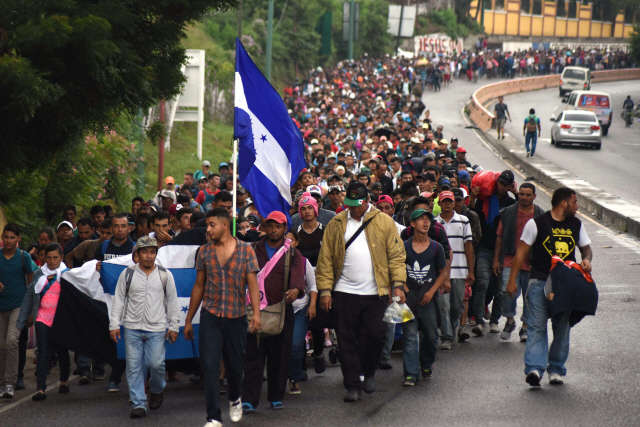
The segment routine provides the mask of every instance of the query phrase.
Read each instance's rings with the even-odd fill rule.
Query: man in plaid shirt
[[[230,415],[232,422],[238,422],[242,416],[242,406],[241,397],[244,366],[244,356],[248,326],[246,315],[246,285],[248,284],[254,314],[250,327],[251,332],[260,329],[260,299],[257,280],[258,264],[255,253],[251,246],[234,238],[230,233],[231,219],[227,209],[217,208],[208,212],[206,217],[207,231],[210,242],[202,247],[198,253],[196,262],[197,278],[192,292],[184,329],[185,339],[190,340],[194,337],[192,321],[201,303],[199,333],[199,348],[204,379],[207,411],[207,427],[221,426],[222,419],[219,398],[219,387],[220,365],[224,353],[224,357],[229,387]]]

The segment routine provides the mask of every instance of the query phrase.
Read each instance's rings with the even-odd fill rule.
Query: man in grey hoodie
[[[139,418],[147,415],[147,400],[145,390],[145,381],[146,371],[150,371],[150,397],[149,408],[156,411],[163,403],[163,392],[165,385],[165,339],[171,344],[176,341],[179,330],[179,311],[176,287],[171,272],[155,264],[158,244],[155,238],[144,236],[139,239],[135,248],[139,263],[124,270],[118,279],[110,317],[110,338],[116,343],[120,337],[120,326],[124,325],[124,335],[126,350],[126,373],[130,391],[131,407],[130,418]]]

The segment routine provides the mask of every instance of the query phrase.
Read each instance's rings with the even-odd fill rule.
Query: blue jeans
[[[533,156],[535,152],[537,140],[537,132],[526,132],[525,137],[525,147],[527,152],[530,152],[531,156]],[[530,147],[530,142],[531,144],[531,150]]]
[[[199,332],[199,341],[200,361],[204,378],[207,418],[222,422],[219,392],[220,362],[224,360],[228,384],[228,400],[234,402],[241,397],[244,370],[244,358],[248,325],[246,316],[233,319],[217,317],[205,310],[201,310]]]
[[[124,336],[126,352],[126,375],[129,388],[132,409],[147,407],[147,398],[145,390],[145,380],[149,371],[150,375],[150,380],[149,385],[151,393],[156,394],[160,394],[164,390],[166,383],[164,378],[165,374],[165,332],[150,332],[139,330],[135,330],[124,328]]]
[[[391,357],[391,353],[394,341],[395,341],[395,337],[396,323],[388,323],[388,328],[386,332],[385,339],[385,344],[380,359],[385,361],[389,361]]]
[[[502,315],[507,318],[514,318],[516,314],[518,297],[523,293],[523,313],[520,319],[524,324],[528,324],[528,315],[529,307],[525,297],[528,289],[529,275],[529,271],[520,271],[516,277],[517,291],[515,297],[511,298],[506,292],[506,288],[510,273],[512,268],[508,267],[503,269],[502,274],[502,281],[501,292],[496,297],[501,304],[502,310]]]
[[[94,360],[92,365],[92,360],[90,357],[79,354],[77,363],[79,371],[81,376],[86,376],[90,378],[92,373],[95,375],[105,375],[105,363]]]
[[[417,380],[420,378],[420,368],[425,369],[430,369],[435,361],[437,347],[438,337],[436,305],[433,299],[427,305],[423,306],[418,305],[415,314],[415,319],[402,324],[403,336],[403,362],[404,376],[413,378]],[[419,338],[418,331],[422,332],[423,336],[418,345]],[[439,298],[438,303],[442,300],[441,296],[435,298]]]
[[[289,370],[289,379],[292,381],[299,382],[302,376],[302,363],[305,356],[305,339],[309,326],[309,319],[307,315],[308,305],[294,314],[294,327],[291,351]]]
[[[485,311],[485,301],[486,293],[493,275],[492,270],[494,251],[482,248],[477,248],[476,251],[475,279],[475,288],[469,303],[469,314],[474,316],[477,325],[484,325],[485,323],[484,317]]]
[[[465,288],[465,279],[451,279],[451,292],[443,295],[439,302],[442,301],[440,305],[441,315],[441,319],[442,341],[453,341],[453,335],[459,324],[461,314],[464,312],[464,304],[463,304]]]
[[[528,335],[524,357],[525,367],[525,375],[536,369],[542,377],[545,370],[550,373],[557,373],[563,376],[566,375],[565,363],[568,358],[570,334],[569,312],[559,319],[552,319],[553,339],[550,349],[548,343],[547,325],[549,317],[549,302],[544,293],[545,280],[530,279],[526,296],[529,307],[528,330]]]

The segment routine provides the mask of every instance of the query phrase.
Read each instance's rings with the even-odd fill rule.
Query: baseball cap
[[[415,209],[417,210],[413,211],[410,217],[411,221],[413,221],[419,218],[424,215],[428,215],[427,216],[431,222],[434,218],[432,214],[428,211],[424,209]]]
[[[176,215],[177,211],[183,208],[184,207],[180,204],[175,203],[171,205],[168,211],[169,215]]]
[[[459,189],[462,191],[464,199],[465,197],[465,199],[470,196],[468,195],[467,191],[463,188]]]
[[[310,143],[311,145],[315,145],[319,143],[318,139],[312,139]]]
[[[241,185],[237,185],[237,194],[242,195],[247,194],[247,190],[242,186]]]
[[[317,195],[322,196],[322,191],[320,187],[316,185],[311,185],[306,188],[306,192],[308,192],[312,195],[316,194]]]
[[[272,220],[280,224],[287,224],[287,219],[284,213],[277,211],[273,211],[267,216],[266,221],[268,221]]]
[[[371,153],[371,149],[369,147],[363,146],[361,149],[362,152]]]
[[[158,246],[156,238],[148,236],[143,236],[138,239],[135,246],[135,250],[136,252],[143,248],[150,247],[157,247]]]
[[[224,168],[222,167],[227,167],[227,168],[229,167],[228,163],[224,162],[221,162],[219,165],[219,169]]]
[[[453,193],[455,200],[464,200],[465,197],[462,190],[458,188],[454,188],[453,190],[452,188],[452,193]]]
[[[447,187],[450,189],[451,187],[451,183],[449,179],[447,178],[442,178],[439,183],[438,186],[442,188]]]
[[[483,171],[484,169],[483,170],[482,166],[478,165],[473,165],[472,168],[475,173],[478,173]]]
[[[175,181],[173,177],[171,176],[167,176],[165,179],[165,184],[175,184]]]
[[[422,128],[425,129],[429,129],[429,124],[426,122],[425,121],[422,125]]]
[[[419,175],[418,178],[425,180],[431,181],[435,181],[435,176],[434,174],[430,172],[426,172]]]
[[[199,181],[200,182],[208,182],[208,178],[205,176],[204,176],[200,178]]]
[[[327,158],[330,159],[336,159],[336,154],[334,153],[330,153],[332,154],[329,154]]]
[[[467,151],[464,147],[460,147],[457,149],[457,153],[467,153]]]
[[[176,195],[174,191],[168,190],[164,189],[166,190],[162,190],[160,194],[161,197],[165,197],[170,198],[175,201],[176,199]]]
[[[394,205],[393,201],[391,197],[387,195],[381,195],[376,203],[376,206],[383,202],[389,203],[392,207]]]
[[[433,152],[428,152],[428,153],[424,155],[424,159],[426,159],[435,160],[436,156],[437,155]]]
[[[205,160],[204,162],[203,160],[202,166],[205,167],[210,167],[210,162]]]
[[[68,221],[63,221],[56,227],[56,231],[57,231],[63,226],[67,226],[71,229],[73,230],[73,228],[72,224]]]
[[[459,172],[458,170],[457,176],[459,180],[468,180],[470,179],[469,172],[466,170],[460,170]]]
[[[442,124],[438,124],[437,129],[439,130],[443,129],[443,125]]]
[[[510,170],[504,170],[500,175],[497,180],[505,185],[509,185],[513,184],[514,180],[515,180],[514,173]]]
[[[368,195],[367,187],[363,184],[359,182],[353,182],[347,187],[346,196],[344,200],[344,204],[348,206],[361,206],[366,202]]]
[[[448,140],[445,139],[441,139],[438,143],[438,144],[443,145],[448,145]]]
[[[379,188],[382,189],[382,184],[380,182],[376,182],[372,184],[371,189],[373,190],[374,188],[377,189]]]
[[[340,192],[342,191],[342,188],[340,186],[334,185],[328,187],[328,193],[330,194],[333,190]]]
[[[450,141],[452,142],[454,141],[458,142],[458,138],[456,137],[452,137]]]
[[[453,193],[454,192],[448,191],[442,191],[439,196],[439,200],[440,202],[447,199],[451,200],[455,202],[455,197]]]

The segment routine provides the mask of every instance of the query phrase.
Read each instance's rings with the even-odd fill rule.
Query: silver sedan
[[[591,111],[577,110],[575,111],[564,111],[556,118],[549,119],[553,122],[551,129],[551,144],[561,148],[562,145],[579,144],[590,145],[596,149],[600,149],[602,140],[602,130],[596,115]]]

